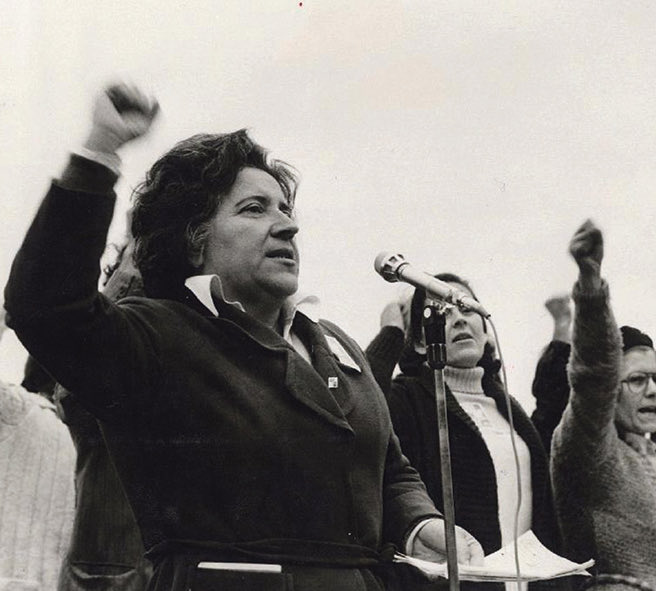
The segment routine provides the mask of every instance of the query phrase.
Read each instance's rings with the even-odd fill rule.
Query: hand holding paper
[[[429,561],[446,561],[446,544],[445,523],[443,519],[431,519],[418,531],[413,547],[413,557]],[[456,525],[456,542],[458,562],[463,564],[474,565],[482,565],[484,557],[482,548],[477,540],[468,532]]]
[[[579,565],[552,552],[542,545],[531,530],[520,536],[517,540],[521,580],[531,581],[548,579],[571,575],[590,576],[585,569],[590,568],[594,563],[593,559]],[[515,581],[517,577],[515,562],[514,544],[512,543],[485,557],[482,565],[470,564],[459,564],[459,576],[461,580],[485,582],[494,582]],[[440,577],[447,578],[447,563],[437,563],[396,554],[395,561],[413,565],[432,579]]]

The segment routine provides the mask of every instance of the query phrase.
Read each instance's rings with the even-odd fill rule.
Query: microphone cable
[[[521,573],[520,569],[518,545],[519,529],[519,516],[521,508],[522,498],[522,484],[519,458],[516,444],[514,423],[510,396],[508,392],[506,368],[495,324],[489,316],[487,319],[491,325],[495,341],[495,345],[501,365],[502,383],[507,412],[510,431],[511,447],[512,447],[516,473],[517,477],[516,481],[517,485],[517,500],[513,523],[513,543],[516,575],[517,591],[521,591]]]

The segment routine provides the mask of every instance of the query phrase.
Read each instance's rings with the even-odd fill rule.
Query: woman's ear
[[[191,247],[188,257],[189,262],[194,269],[201,270],[203,266],[204,262],[204,247],[202,246]]]
[[[186,232],[187,246],[187,259],[193,268],[199,270],[203,267],[204,261],[204,254],[207,237],[207,225],[203,224],[193,229],[188,227]]]

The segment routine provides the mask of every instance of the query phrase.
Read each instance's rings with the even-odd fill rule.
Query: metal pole
[[[445,314],[442,308],[429,304],[424,309],[423,323],[426,343],[428,364],[434,371],[435,396],[439,441],[439,451],[443,498],[449,587],[450,591],[459,591],[459,579],[455,530],[455,514],[448,427],[446,396],[443,371],[446,364]]]

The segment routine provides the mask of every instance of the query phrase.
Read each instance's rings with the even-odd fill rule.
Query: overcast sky
[[[128,78],[159,98],[163,114],[150,138],[123,151],[124,174],[117,190],[122,198],[110,239],[120,242],[130,191],[154,159],[178,140],[198,132],[221,132],[248,126],[254,138],[300,170],[302,181],[298,197],[302,288],[321,297],[324,316],[338,323],[364,347],[377,332],[380,309],[400,292],[373,273],[372,263],[379,250],[400,251],[417,267],[430,271],[454,271],[469,279],[497,325],[509,375],[510,391],[531,410],[530,384],[539,352],[551,336],[551,323],[542,303],[552,292],[569,290],[577,272],[566,251],[569,238],[585,217],[592,217],[606,233],[605,274],[610,283],[617,319],[656,334],[651,293],[656,293],[652,248],[656,210],[654,199],[656,142],[656,4],[645,0],[584,3],[414,0],[374,1],[265,0],[244,2],[148,0],[135,1],[5,0],[0,19],[0,170],[3,182],[0,270],[4,284],[13,256],[51,176],[58,174],[69,150],[79,145],[88,123],[93,94],[107,81]],[[20,381],[23,353],[10,333],[0,348],[0,378]]]

